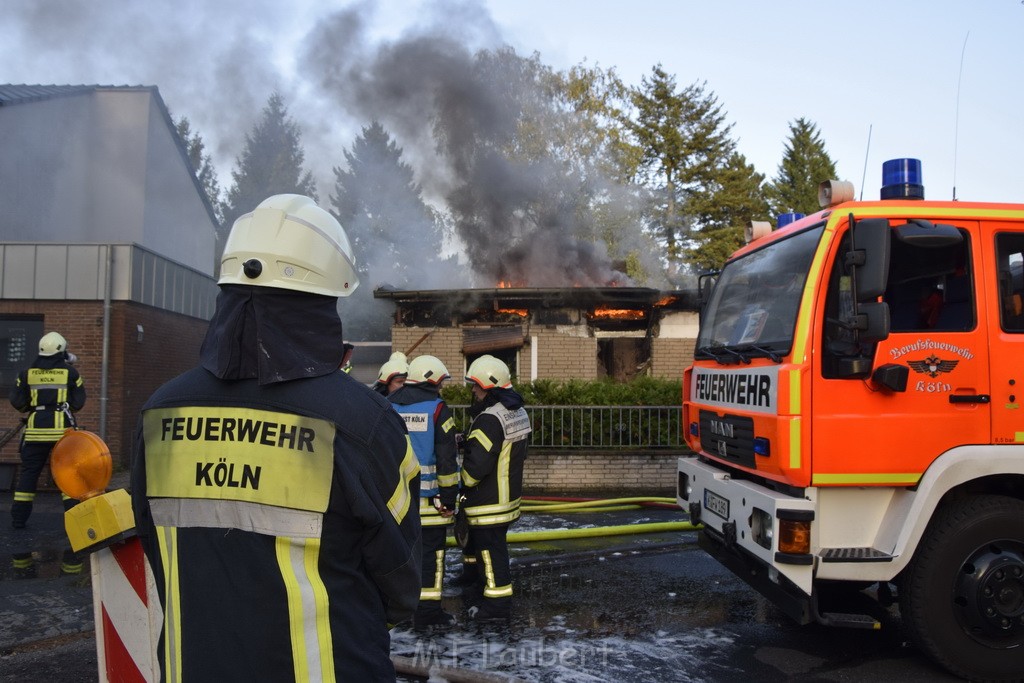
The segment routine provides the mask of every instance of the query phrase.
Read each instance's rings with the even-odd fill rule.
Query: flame
[[[663,307],[669,305],[673,303],[678,299],[674,296],[666,296],[654,303],[654,307]]]
[[[525,282],[517,282],[502,280],[497,283],[496,287],[500,289],[525,287]]]
[[[499,308],[495,310],[497,313],[506,314],[510,314],[517,315],[523,317],[528,317],[528,309],[517,309]]]
[[[604,306],[600,306],[591,311],[591,317],[596,318],[621,319],[626,320],[637,320],[641,319],[645,316],[645,312],[641,310],[631,309],[615,309]]]

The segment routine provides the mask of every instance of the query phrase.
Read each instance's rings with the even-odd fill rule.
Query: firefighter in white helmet
[[[512,387],[509,369],[502,360],[485,354],[472,362],[465,375],[473,394],[473,403],[469,410],[472,421],[466,439],[461,473],[462,503],[469,526],[469,540],[464,552],[469,563],[463,569],[475,567],[482,589],[482,600],[469,608],[470,617],[476,619],[507,619],[510,614],[512,589],[508,547],[506,537],[508,528],[520,515],[524,464],[527,454],[531,425],[521,396]]]
[[[377,379],[372,388],[383,396],[387,396],[397,390],[404,384],[409,371],[409,366],[405,354],[401,352],[394,352],[386,362],[380,367]]]
[[[418,466],[401,418],[384,399],[338,368],[344,351],[336,341],[343,338],[336,302],[358,286],[354,255],[342,226],[309,197],[276,194],[235,222],[224,248],[216,309],[200,352],[200,366],[163,385],[144,405],[132,473],[133,508],[140,536],[154,573],[165,618],[157,653],[165,680],[331,680],[394,681],[388,627],[411,616],[419,599]]]
[[[459,482],[455,423],[450,410],[440,395],[442,384],[449,376],[447,367],[433,355],[421,355],[410,361],[404,385],[387,397],[404,419],[421,468],[419,508],[423,534],[423,550],[420,601],[413,618],[414,628],[453,624],[455,619],[441,607],[445,546],[447,530],[453,523]]]
[[[58,332],[50,331],[40,339],[37,357],[29,368],[20,373],[10,394],[10,402],[16,410],[27,413],[20,456],[22,463],[11,509],[12,523],[15,529],[25,528],[32,511],[40,475],[46,464],[55,443],[63,436],[65,429],[73,425],[72,413],[80,410],[86,402],[86,391],[80,374],[72,365],[74,357],[68,352],[66,339]],[[65,556],[63,569],[67,574],[81,571],[81,561]],[[75,502],[63,495],[65,509],[69,509]]]

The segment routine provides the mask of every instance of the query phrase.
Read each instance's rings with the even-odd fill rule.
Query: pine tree
[[[745,227],[750,220],[769,220],[769,207],[763,190],[764,176],[755,170],[742,154],[733,153],[715,175],[713,183],[705,188],[707,192],[693,195],[689,207],[695,219],[703,228],[692,235],[692,242],[686,253],[688,263],[700,271],[718,270],[733,251],[742,246]]]
[[[187,155],[192,167],[192,171],[206,195],[219,225],[223,224],[223,215],[220,194],[220,189],[216,171],[212,163],[211,156],[205,152],[205,146],[202,136],[197,132],[192,133],[189,119],[183,115],[176,123],[176,130],[179,136],[185,144]]]
[[[642,86],[631,89],[631,97],[635,115],[629,126],[641,151],[637,180],[648,187],[653,199],[651,219],[653,230],[664,247],[665,257],[669,264],[680,265],[683,260],[686,238],[690,231],[702,228],[689,213],[688,205],[692,198],[713,182],[716,172],[729,158],[736,146],[729,136],[732,126],[725,123],[725,114],[713,93],[706,92],[704,84],[692,84],[678,90],[674,78],[657,65],[649,76],[642,79]]]
[[[403,288],[437,286],[453,281],[447,272],[455,266],[454,257],[443,257],[444,228],[438,214],[422,200],[421,188],[415,181],[412,167],[402,160],[402,150],[380,123],[376,121],[363,129],[349,150],[344,151],[347,168],[334,167],[335,184],[330,199],[333,214],[344,227],[353,247],[360,275],[360,287],[342,302],[340,308],[347,340],[388,339],[390,334],[389,306],[373,298],[373,289],[385,285]]]
[[[272,93],[260,118],[246,137],[245,149],[236,160],[236,166],[232,173],[233,183],[222,206],[224,234],[238,217],[254,209],[258,204],[271,195],[286,193],[302,194],[317,200],[315,184],[311,172],[303,171],[304,153],[301,143],[301,129],[289,116],[283,98],[279,93]]]
[[[828,154],[815,124],[803,118],[799,118],[789,125],[790,132],[782,161],[779,166],[776,176],[768,185],[766,189],[773,215],[792,212],[808,214],[818,211],[818,183],[837,177],[835,164]]]
[[[375,279],[397,286],[412,285],[412,276],[440,261],[443,248],[442,226],[435,213],[422,199],[421,188],[415,181],[412,167],[402,160],[402,151],[381,124],[376,121],[363,129],[350,150],[344,152],[347,169],[334,167],[335,185],[330,200],[334,215],[345,228],[365,274],[372,268]]]

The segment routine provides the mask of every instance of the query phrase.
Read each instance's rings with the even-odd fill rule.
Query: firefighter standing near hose
[[[132,498],[138,530],[153,572],[165,618],[157,651],[164,680],[252,681],[319,680],[395,681],[388,626],[410,617],[419,599],[420,546],[418,466],[402,421],[388,402],[340,370],[342,329],[336,302],[359,285],[354,259],[345,231],[332,216],[303,195],[275,195],[235,222],[224,248],[216,309],[200,352],[201,365],[162,386],[143,407],[132,472]]]
[[[372,386],[373,390],[382,395],[387,396],[402,387],[408,375],[409,367],[406,356],[401,352],[393,352],[388,360],[380,367],[377,380]]]
[[[483,585],[482,600],[469,608],[469,615],[476,620],[505,619],[510,616],[512,589],[508,547],[506,536],[509,525],[519,518],[524,466],[531,428],[522,397],[512,387],[509,370],[505,363],[489,354],[473,360],[465,376],[473,394],[473,403],[469,410],[472,421],[466,438],[461,478],[463,497],[462,504],[469,526],[469,543],[464,551],[474,556],[479,580]]]
[[[403,386],[387,397],[404,419],[421,468],[419,509],[423,533],[423,555],[420,600],[413,618],[414,628],[453,624],[456,619],[441,607],[446,535],[448,528],[453,524],[459,481],[455,423],[450,410],[439,394],[442,384],[450,375],[440,359],[430,355],[422,355],[409,362],[407,377]]]
[[[12,524],[15,529],[24,529],[31,514],[41,472],[45,466],[55,443],[62,437],[66,428],[73,426],[72,412],[80,411],[87,399],[83,379],[73,366],[74,356],[67,351],[67,340],[57,332],[49,332],[40,339],[38,356],[29,368],[20,373],[10,394],[10,402],[17,411],[28,413],[20,455],[22,464],[11,510]],[[76,502],[63,495],[65,511]],[[75,567],[64,567],[73,574]],[[75,562],[77,569],[81,569],[81,562]]]

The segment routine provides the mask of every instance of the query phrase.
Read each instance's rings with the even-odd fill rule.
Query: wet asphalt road
[[[446,588],[444,605],[461,620],[455,627],[425,632],[399,627],[392,631],[394,655],[419,666],[436,666],[473,680],[513,679],[538,682],[645,681],[863,681],[868,680],[955,681],[902,641],[895,619],[879,632],[797,626],[696,547],[693,532],[666,533],[513,545],[515,607],[511,624],[479,626],[468,620],[459,588]],[[60,557],[64,546],[59,493],[41,493],[28,533],[14,532],[9,526],[10,492],[0,492],[0,681],[98,681],[88,567],[81,576],[60,576]],[[526,516],[512,531],[681,520],[679,511],[645,509],[620,512]],[[14,572],[9,556],[30,546],[36,560],[34,573]],[[448,565],[456,566],[459,551],[451,550]],[[426,680],[401,674],[400,680]]]

